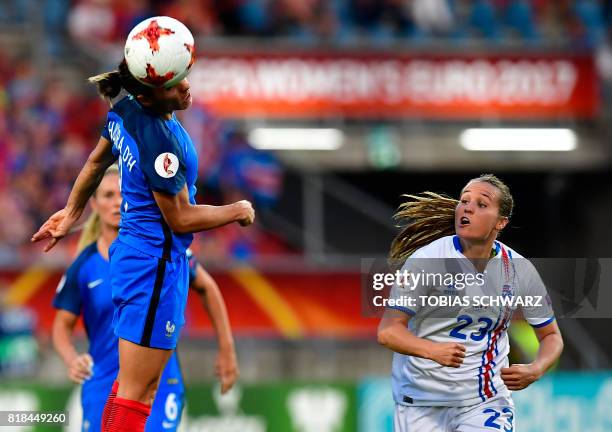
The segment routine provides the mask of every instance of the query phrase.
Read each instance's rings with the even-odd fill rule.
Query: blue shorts
[[[189,278],[188,260],[185,254],[179,255],[171,261],[149,255],[123,243],[117,239],[112,244],[109,251],[111,281],[113,302],[115,306],[113,325],[115,333],[118,337],[142,346],[164,349],[174,349],[177,344],[180,331],[184,324],[184,312],[187,299]]]

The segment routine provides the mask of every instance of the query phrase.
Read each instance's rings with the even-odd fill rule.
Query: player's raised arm
[[[434,342],[414,335],[407,327],[411,316],[406,313],[393,309],[386,309],[378,328],[377,337],[379,343],[397,353],[419,357],[432,360],[443,366],[447,366],[456,368],[460,367],[463,362],[465,355],[465,347],[461,344],[453,342],[445,343]]]
[[[116,159],[112,152],[112,142],[102,136],[97,145],[89,156],[85,164],[81,170],[74,184],[70,194],[65,208],[57,212],[48,219],[31,238],[31,242],[35,242],[49,238],[51,239],[44,248],[45,252],[49,251],[60,240],[69,233],[71,228],[81,215],[88,201],[100,182],[106,170]]]
[[[162,214],[172,231],[178,234],[187,233],[193,233],[211,229],[235,222],[239,222],[243,226],[250,225],[254,221],[255,213],[250,202],[245,200],[239,201],[232,204],[222,206],[200,205],[194,205],[190,203],[186,185],[177,194],[173,195],[162,192],[153,192],[155,200],[159,207]]]
[[[239,376],[239,371],[231,329],[227,312],[224,300],[218,285],[209,273],[201,266],[196,263],[194,270],[189,270],[195,272],[195,278],[190,282],[190,287],[198,293],[211,321],[216,334],[219,350],[216,361],[216,373],[221,383],[221,393],[223,394],[229,391]]]

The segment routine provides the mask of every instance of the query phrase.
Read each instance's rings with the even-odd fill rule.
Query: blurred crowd
[[[43,83],[39,78],[31,62],[26,59],[8,62],[7,58],[0,57],[0,206],[3,210],[0,237],[2,260],[6,261],[24,245],[35,228],[44,218],[63,206],[68,192],[91,147],[92,132],[98,130],[101,107],[97,101],[69,92],[61,86],[54,83]],[[87,116],[78,115],[85,111],[92,114]]]
[[[605,37],[612,18],[612,0],[45,0],[45,25],[51,43],[63,33],[81,42],[90,41],[96,45],[121,41],[133,26],[142,19],[154,15],[170,15],[183,21],[199,36],[238,36],[287,37],[308,43],[328,40],[337,43],[351,43],[361,39],[383,42],[407,38],[415,41],[442,38],[459,42],[469,39],[482,39],[493,42],[514,39],[535,44],[545,40],[556,39],[587,45],[599,44]],[[27,16],[32,0],[4,0],[0,19],[22,19]]]
[[[68,88],[64,82],[42,79],[29,58],[9,59],[0,53],[0,206],[2,213],[0,228],[0,262],[8,263],[31,258],[30,236],[47,217],[64,206],[71,187],[88,155],[99,138],[108,106],[96,96],[92,89]],[[190,131],[200,157],[199,202],[219,204],[244,198],[253,200],[260,210],[273,205],[280,192],[282,180],[282,168],[272,155],[253,149],[240,129],[217,118],[200,105],[195,105],[181,115],[186,128]],[[210,259],[221,259],[229,256],[239,259],[248,259],[257,253],[272,253],[283,249],[280,243],[256,227],[252,230],[242,230],[230,226],[217,233],[210,233],[199,238],[194,248],[203,248]],[[72,248],[77,236],[72,236],[54,255],[57,260],[69,259],[73,252]]]
[[[222,37],[286,37],[299,43],[326,42],[348,45],[358,41],[381,42],[447,40],[457,44],[474,39],[495,43],[514,39],[530,45],[558,40],[580,47],[605,45],[612,22],[612,0],[40,0],[3,0],[0,9],[0,25],[5,29],[27,22],[37,24],[46,34],[36,36],[48,53],[59,58],[75,56],[74,43],[108,59],[117,59],[104,49],[120,49],[125,36],[136,23],[152,15],[170,15],[183,21],[199,36]],[[107,106],[90,91],[66,87],[65,82],[42,79],[31,58],[18,55],[4,56],[0,48],[0,206],[4,211],[0,227],[0,260],[5,262],[21,250],[36,227],[64,204],[73,181],[98,137]],[[217,204],[244,197],[255,200],[259,207],[272,206],[279,195],[282,181],[282,168],[272,155],[253,150],[241,129],[217,118],[203,106],[197,105],[185,113],[183,120],[193,137],[200,154],[201,199]],[[256,229],[246,231],[230,228],[206,235],[199,243],[208,256],[247,259],[260,251],[283,249],[278,242]],[[612,78],[612,50],[603,50],[603,63]]]

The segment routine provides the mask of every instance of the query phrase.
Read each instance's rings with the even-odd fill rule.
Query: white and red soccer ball
[[[165,16],[159,16],[144,20],[134,27],[128,35],[125,46],[124,54],[130,73],[143,84],[153,87],[171,87],[187,76],[195,60],[194,38],[188,28],[181,22],[173,18]]]

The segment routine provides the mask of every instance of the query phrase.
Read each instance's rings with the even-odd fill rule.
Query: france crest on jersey
[[[146,109],[130,95],[121,100],[109,111],[106,124],[101,135],[111,141],[113,154],[118,157],[122,198],[119,240],[145,253],[168,260],[179,254],[183,254],[192,241],[192,234],[178,234],[172,233],[163,218],[153,196],[152,191],[175,195],[187,185],[190,202],[195,205],[196,183],[198,168],[198,160],[195,148],[189,136],[173,114],[171,119],[167,120]]]

